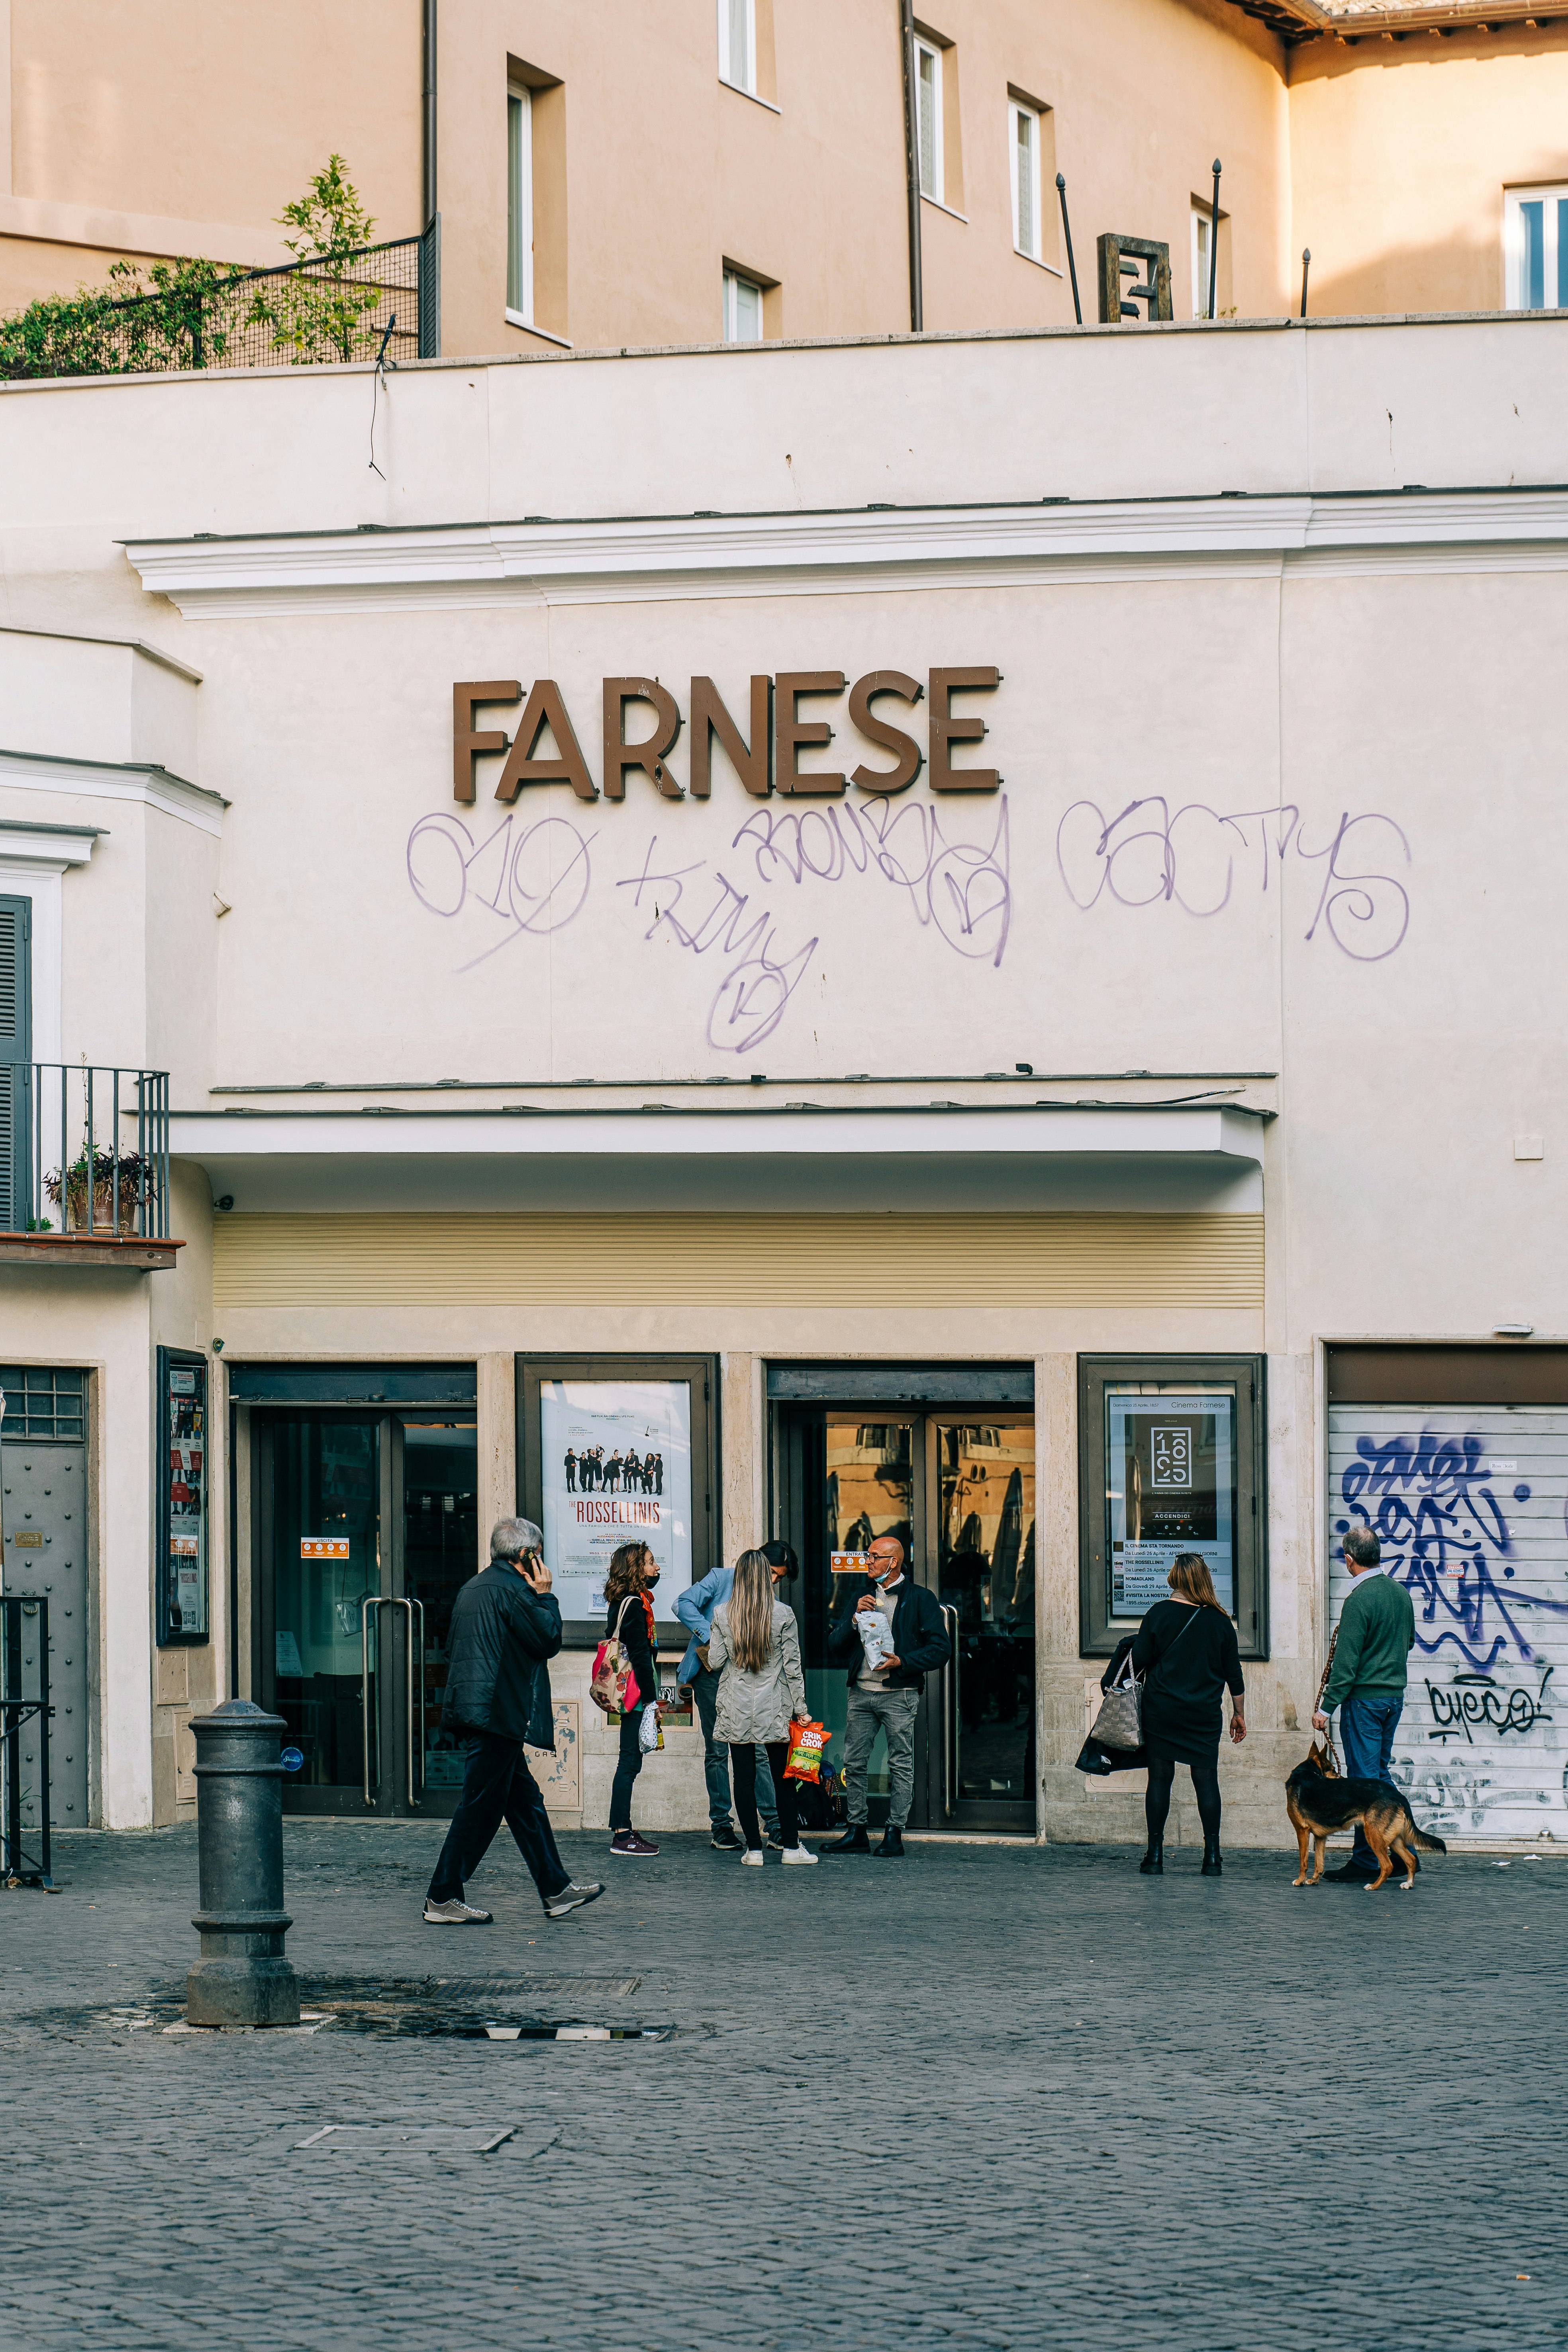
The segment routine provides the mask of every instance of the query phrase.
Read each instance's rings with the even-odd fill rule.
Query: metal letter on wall
[[[690,685],[690,793],[693,797],[707,799],[710,794],[711,738],[716,734],[748,793],[766,798],[772,790],[772,677],[753,674],[750,681],[750,745],[745,741],[710,676],[693,676]]]
[[[929,674],[930,701],[929,731],[930,759],[929,781],[931,791],[990,792],[998,788],[1001,779],[995,769],[953,769],[950,749],[955,744],[981,741],[989,730],[978,716],[952,716],[950,696],[956,690],[995,690],[1002,676],[994,665],[958,668],[932,669]]]
[[[558,687],[552,679],[536,678],[532,684],[511,749],[497,787],[496,798],[508,803],[515,800],[523,783],[568,781],[579,797],[594,801],[598,795]],[[555,738],[559,754],[557,758],[533,758],[534,746],[546,726]]]
[[[500,729],[474,730],[473,709],[478,703],[500,702],[513,705],[521,698],[521,681],[458,681],[453,687],[454,740],[454,798],[460,803],[474,803],[476,796],[474,761],[476,753],[506,751],[510,738]]]
[[[825,796],[842,794],[847,782],[844,773],[834,772],[801,772],[796,765],[799,749],[829,744],[834,731],[826,720],[802,720],[798,714],[798,698],[804,695],[837,695],[842,693],[847,680],[843,672],[780,673],[776,680],[775,719],[775,789],[782,793]]]
[[[627,768],[638,767],[649,773],[664,795],[676,800],[684,796],[677,781],[663,762],[679,738],[682,720],[674,698],[657,679],[642,677],[605,677],[603,682],[603,789],[607,797],[619,800],[625,797],[625,772]],[[626,704],[643,700],[652,705],[658,721],[654,735],[629,744],[624,735]]]
[[[889,770],[877,770],[859,763],[851,773],[851,782],[867,792],[888,794],[904,790],[918,778],[922,761],[915,738],[875,714],[871,707],[874,698],[889,693],[912,705],[922,698],[924,689],[916,679],[894,669],[868,674],[857,681],[850,692],[849,713],[852,723],[868,740],[897,753],[896,766]]]

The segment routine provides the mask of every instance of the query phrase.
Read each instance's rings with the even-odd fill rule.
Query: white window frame
[[[506,315],[509,322],[527,326],[532,325],[534,299],[531,125],[531,92],[526,86],[509,85],[507,99],[507,202],[508,244]]]
[[[918,176],[921,194],[940,205],[945,204],[942,106],[943,86],[943,58],[941,47],[917,34],[914,43],[915,107]],[[929,157],[921,109],[922,63],[930,61],[930,88],[931,95],[931,131]]]
[[[1542,205],[1542,302],[1539,307],[1549,310],[1563,306],[1552,297],[1564,291],[1561,275],[1566,258],[1558,229],[1563,225],[1558,205],[1568,203],[1568,183],[1504,189],[1505,307],[1510,310],[1538,307],[1526,303],[1524,279],[1525,243],[1523,206],[1539,202]]]
[[[1208,319],[1209,261],[1208,242],[1214,232],[1213,207],[1205,207],[1194,200],[1191,209],[1192,316],[1199,320]],[[1216,270],[1215,277],[1215,300],[1217,305],[1219,292]]]
[[[1040,110],[1009,100],[1007,117],[1014,247],[1016,252],[1037,262],[1043,261],[1043,223],[1041,210],[1041,163],[1043,128]],[[1029,169],[1032,242],[1026,242],[1022,231],[1020,195],[1020,159],[1019,126],[1026,121],[1029,126]]]
[[[755,0],[717,0],[719,76],[722,82],[752,97],[757,96],[757,73]],[[744,45],[744,57],[735,58],[731,26],[733,15],[740,17]]]
[[[726,268],[723,273],[722,298],[722,340],[727,343],[752,342],[764,341],[763,318],[764,289],[760,282],[741,272]],[[755,298],[755,333],[742,332],[742,289]]]

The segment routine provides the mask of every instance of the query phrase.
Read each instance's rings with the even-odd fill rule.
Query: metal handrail
[[[372,1612],[385,1608],[406,1610],[408,1615],[405,1668],[406,1776],[408,1804],[414,1807],[423,1788],[425,1705],[423,1680],[425,1630],[423,1602],[401,1596],[366,1595],[362,1600],[362,1737],[363,1802],[368,1806],[378,1801],[372,1789],[370,1714],[371,1654],[370,1628]],[[416,1690],[415,1640],[415,1613],[417,1610],[419,1624],[418,1719],[419,1723],[418,1759],[419,1787],[416,1787],[415,1700]],[[376,1780],[380,1780],[380,1748],[378,1726]]]
[[[0,1063],[0,1230],[14,1234],[41,1234],[152,1240],[169,1237],[170,1074],[118,1066],[31,1062]]]
[[[949,1634],[950,1656],[942,1670],[943,1717],[943,1811],[951,1816],[956,1803],[957,1746],[957,1724],[959,1702],[959,1621],[957,1609],[946,1604],[938,1604]]]

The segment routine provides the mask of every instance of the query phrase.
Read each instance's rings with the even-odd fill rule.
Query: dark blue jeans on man
[[[505,1820],[542,1899],[547,1900],[572,1883],[557,1849],[543,1798],[531,1773],[521,1743],[481,1733],[469,1739],[463,1788],[427,1893],[430,1903],[461,1901],[467,1883]]]
[[[732,1826],[729,1745],[715,1738],[714,1733],[720,1672],[700,1668],[690,1685],[704,1738],[704,1767],[711,1830]],[[757,1747],[756,1801],[766,1834],[776,1846],[784,1842],[772,1776],[765,1747]]]
[[[1374,1780],[1394,1787],[1389,1772],[1394,1742],[1405,1703],[1405,1693],[1390,1691],[1347,1698],[1340,1706],[1340,1724],[1345,1772],[1348,1777]],[[1372,1879],[1378,1874],[1379,1864],[1358,1822],[1349,1866],[1353,1872]]]

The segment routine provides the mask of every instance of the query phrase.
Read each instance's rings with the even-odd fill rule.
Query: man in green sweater
[[[1325,1731],[1337,1706],[1347,1776],[1380,1780],[1392,1787],[1388,1768],[1405,1700],[1408,1655],[1415,1640],[1415,1616],[1409,1591],[1381,1571],[1379,1541],[1369,1527],[1357,1524],[1346,1534],[1342,1550],[1353,1582],[1342,1611],[1331,1675],[1312,1720],[1314,1727]],[[1375,1878],[1380,1866],[1358,1823],[1351,1860],[1325,1875],[1342,1884]]]

